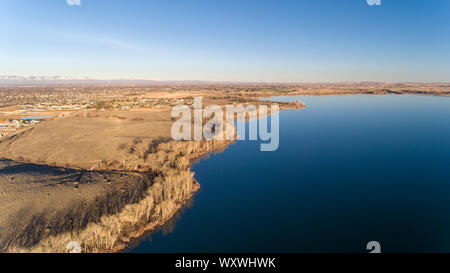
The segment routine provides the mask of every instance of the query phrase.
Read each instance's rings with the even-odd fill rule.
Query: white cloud
[[[75,6],[73,5],[80,6],[81,4],[81,0],[66,0],[67,4],[70,6]]]

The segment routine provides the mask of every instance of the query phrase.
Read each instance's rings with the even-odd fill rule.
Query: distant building
[[[54,118],[51,116],[38,116],[34,117],[24,117],[20,118],[20,123],[25,124],[34,124],[38,123],[47,119]],[[17,122],[19,122],[18,120]]]
[[[50,116],[40,116],[38,117],[23,117],[19,120],[25,121],[29,121],[33,122],[33,121],[37,122],[52,118],[54,117]]]

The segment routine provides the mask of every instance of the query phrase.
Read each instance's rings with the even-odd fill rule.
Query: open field
[[[50,167],[45,165],[28,164],[6,160],[1,160],[0,185],[0,205],[2,209],[0,213],[0,251],[4,252],[13,247],[28,247],[37,243],[44,237],[79,230],[89,222],[95,222],[105,215],[117,213],[128,203],[134,203],[142,199],[146,186],[146,182],[150,179],[144,174],[138,174],[98,171],[89,171]]]

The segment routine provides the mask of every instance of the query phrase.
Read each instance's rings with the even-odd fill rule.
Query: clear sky
[[[67,0],[1,0],[0,7],[0,75],[84,77],[107,79],[200,80],[304,82],[369,81],[420,81],[425,82],[450,81],[450,0],[382,0],[381,6],[369,6],[365,0],[148,0],[81,0],[81,5],[68,5]]]

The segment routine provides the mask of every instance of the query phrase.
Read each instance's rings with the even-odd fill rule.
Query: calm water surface
[[[366,252],[366,243],[373,240],[381,242],[382,252],[450,252],[450,97],[444,97],[387,95],[383,96],[357,95],[330,97],[277,97],[278,100],[302,99],[309,106],[299,111],[289,110],[280,113],[280,148],[275,152],[259,152],[259,142],[239,141],[224,151],[194,165],[195,177],[201,184],[201,190],[193,197],[192,204],[160,230],[135,242],[129,252]]]

